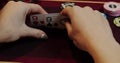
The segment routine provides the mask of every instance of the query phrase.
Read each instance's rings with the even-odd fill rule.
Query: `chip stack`
[[[117,17],[115,16],[120,16],[120,4],[116,2],[107,2],[103,5],[104,9],[104,12],[109,15],[112,16]]]

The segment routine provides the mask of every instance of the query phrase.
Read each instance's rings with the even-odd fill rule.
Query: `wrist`
[[[91,54],[95,61],[95,63],[119,63],[120,62],[119,58],[120,58],[119,52],[120,54],[120,47],[119,43],[116,43],[118,42],[114,39],[110,39],[102,41],[98,41],[96,42],[98,43],[94,42],[94,45],[92,41],[91,43],[88,47],[88,50],[87,51]]]

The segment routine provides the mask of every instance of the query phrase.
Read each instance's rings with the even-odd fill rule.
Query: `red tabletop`
[[[41,40],[29,37],[25,38],[22,38],[14,42],[5,44],[0,44],[0,60],[3,61],[16,61],[26,63],[92,63],[94,62],[91,56],[86,52],[80,50],[76,48],[70,39],[68,38],[66,30],[50,29],[40,28],[43,30],[47,33],[49,38],[47,39],[49,40]],[[54,13],[57,12],[57,13],[61,11],[60,7],[61,3],[64,3],[62,2],[52,2],[44,1],[40,1],[36,3],[39,4],[46,10],[46,11],[50,13]],[[119,43],[120,43],[120,28],[116,27],[113,23],[113,21],[114,17],[108,16],[107,18],[109,22],[111,27],[114,34],[114,36]],[[90,6],[94,9],[96,9],[102,12],[103,12],[103,3],[90,3],[76,2],[76,5],[83,6]]]

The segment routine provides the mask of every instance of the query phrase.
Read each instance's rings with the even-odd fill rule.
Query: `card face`
[[[61,15],[59,12],[66,7],[70,6],[71,7],[76,6],[74,5],[78,5],[78,7],[81,3],[81,5],[85,3],[73,2],[62,2],[58,1],[60,2],[56,1],[51,1],[53,2],[49,1],[43,1],[41,2],[36,3],[39,4],[49,13],[47,14],[34,14],[30,16],[30,26],[41,27],[42,26],[48,28],[53,28],[64,29],[65,27],[64,23],[66,20],[66,16]],[[92,4],[87,4],[90,5]],[[46,4],[48,5],[45,5]],[[56,13],[53,13],[54,12]]]
[[[37,27],[42,26],[49,28],[53,28],[64,29],[65,27],[64,23],[67,18],[67,17],[62,15],[59,13],[51,13],[47,14],[35,14],[30,16],[30,25],[33,26],[39,26]]]

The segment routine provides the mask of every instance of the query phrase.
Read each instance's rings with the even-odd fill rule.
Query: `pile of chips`
[[[114,24],[118,27],[120,27],[120,3],[114,2],[106,2],[105,4],[104,2],[103,9],[104,7],[104,12],[110,16],[115,17],[113,21]]]

